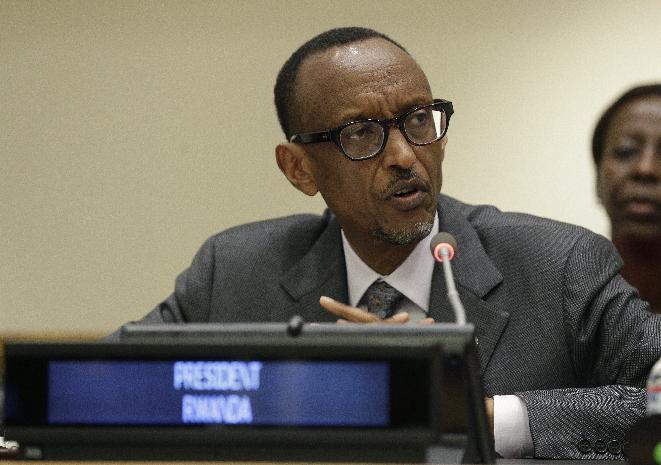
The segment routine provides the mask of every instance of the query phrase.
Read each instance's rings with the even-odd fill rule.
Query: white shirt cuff
[[[522,399],[514,395],[493,396],[494,406],[494,429],[495,451],[504,458],[519,458],[532,457],[534,452],[533,443],[529,425],[528,412],[525,404]]]

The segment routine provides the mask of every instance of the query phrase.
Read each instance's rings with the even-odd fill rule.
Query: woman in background
[[[606,110],[596,125],[592,142],[592,151],[597,170],[597,194],[605,208],[611,222],[611,238],[623,258],[624,266],[620,273],[637,288],[644,299],[650,302],[652,311],[661,314],[661,83],[633,88],[625,93]]]

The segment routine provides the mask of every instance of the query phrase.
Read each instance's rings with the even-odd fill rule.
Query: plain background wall
[[[0,0],[0,331],[54,331],[109,332],[125,321],[139,318],[172,291],[175,276],[186,267],[203,240],[219,230],[244,222],[299,212],[322,212],[323,202],[297,193],[277,170],[273,147],[282,140],[272,101],[272,88],[279,67],[301,43],[330,27],[356,25],[371,27],[391,35],[409,50],[427,73],[435,96],[452,100],[457,111],[451,123],[444,173],[444,192],[470,202],[495,204],[502,209],[528,212],[578,224],[608,236],[607,222],[595,198],[589,140],[597,115],[619,94],[632,84],[659,80],[661,72],[661,4],[658,0],[642,1],[322,1],[56,1]]]

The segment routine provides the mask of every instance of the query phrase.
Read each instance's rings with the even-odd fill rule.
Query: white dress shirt
[[[365,264],[352,248],[343,231],[342,236],[348,283],[349,305],[365,309],[365,305],[359,305],[364,294],[370,285],[377,280],[383,280],[403,294],[404,298],[398,304],[396,313],[408,312],[412,322],[427,318],[432,284],[432,278],[435,262],[430,252],[430,244],[433,236],[438,230],[438,215],[436,213],[431,233],[420,241],[404,262],[388,276],[381,275]],[[494,396],[494,432],[496,452],[504,458],[516,458],[532,456],[533,448],[532,439],[529,427],[527,410],[523,401],[514,394],[504,396]]]
[[[403,294],[404,298],[398,304],[396,313],[408,312],[413,322],[427,317],[431,290],[431,279],[435,263],[429,248],[433,236],[438,229],[438,215],[436,213],[431,233],[420,241],[408,257],[397,269],[387,276],[380,275],[363,262],[350,245],[343,231],[342,236],[347,274],[349,297],[349,305],[365,309],[365,304],[359,306],[360,300],[370,285],[377,280],[383,280]]]

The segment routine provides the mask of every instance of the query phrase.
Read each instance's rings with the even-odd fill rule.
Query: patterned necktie
[[[381,319],[385,319],[391,317],[395,312],[395,308],[404,295],[384,281],[375,281],[367,290],[363,297],[363,301],[367,303],[368,311],[375,314]]]

